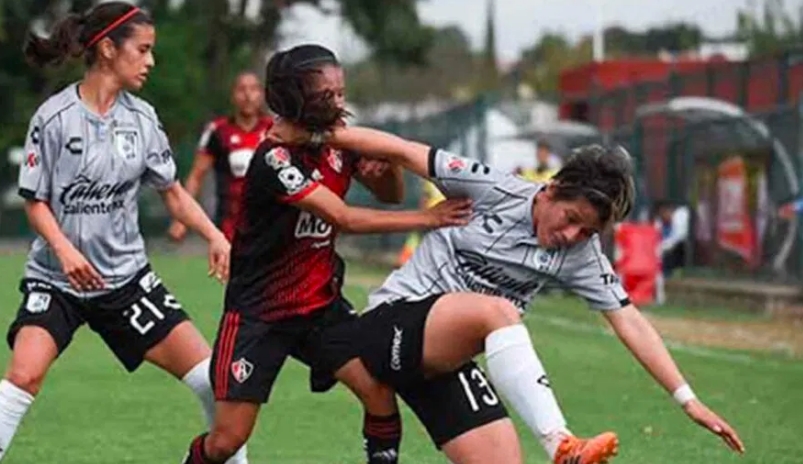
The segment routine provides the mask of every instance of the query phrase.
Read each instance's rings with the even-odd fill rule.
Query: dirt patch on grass
[[[757,321],[734,321],[702,320],[661,316],[648,314],[648,317],[658,329],[666,338],[680,342],[700,346],[781,353],[799,357],[803,355],[803,320],[783,318]]]

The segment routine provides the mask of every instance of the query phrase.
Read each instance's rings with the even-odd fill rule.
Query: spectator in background
[[[235,227],[241,213],[241,199],[245,182],[245,175],[254,152],[273,123],[273,119],[264,110],[264,89],[259,77],[255,72],[242,72],[235,78],[231,93],[232,113],[215,119],[208,124],[200,139],[191,170],[187,177],[185,188],[190,195],[197,197],[201,190],[203,180],[209,171],[214,171],[216,190],[215,221],[229,241],[233,239]],[[168,229],[168,236],[175,241],[181,241],[186,237],[187,229],[180,221],[174,221]]]
[[[687,206],[678,205],[666,200],[662,200],[655,203],[655,217],[656,225],[660,230],[662,239],[661,244],[661,256],[664,275],[668,277],[678,268],[683,266],[685,262],[685,243],[689,235],[690,219],[690,212]]]
[[[562,166],[562,161],[559,156],[553,153],[551,146],[544,140],[538,142],[536,152],[536,163],[534,168],[525,168],[518,174],[523,178],[532,182],[543,183],[548,181],[559,171]]]

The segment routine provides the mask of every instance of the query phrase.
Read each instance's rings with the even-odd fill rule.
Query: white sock
[[[0,381],[0,461],[9,449],[12,440],[21,421],[34,400],[34,396],[16,386],[7,380],[4,379]]]
[[[215,411],[215,400],[210,380],[210,370],[211,358],[207,358],[194,367],[182,378],[182,382],[186,384],[196,395],[199,398],[207,424],[210,429],[213,424]],[[244,445],[238,452],[227,461],[226,464],[248,464],[247,447]]]
[[[512,406],[542,445],[552,460],[563,437],[569,433],[565,419],[549,384],[543,367],[535,351],[526,327],[521,323],[496,330],[486,337],[485,346],[488,373],[494,385]]]

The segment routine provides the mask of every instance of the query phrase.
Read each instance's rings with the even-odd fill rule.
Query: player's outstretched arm
[[[201,189],[204,178],[211,169],[215,159],[209,154],[204,151],[199,150],[195,155],[191,169],[185,181],[185,189],[190,196],[196,198]],[[187,229],[180,221],[173,221],[168,230],[168,234],[170,238],[176,241],[182,241],[186,235]]]
[[[323,185],[318,185],[308,194],[292,203],[300,208],[312,213],[346,233],[362,234],[388,232],[401,232],[451,226],[459,226],[467,224],[471,214],[471,201],[467,199],[454,199],[443,202],[432,209],[421,211],[388,211],[357,207],[347,205],[340,197]]]
[[[304,129],[286,121],[278,120],[269,131],[268,137],[276,142],[288,144],[302,144],[312,142],[325,143],[339,149],[354,151],[372,157],[399,164],[419,176],[429,179],[429,157],[430,147],[424,144],[404,139],[395,135],[374,129],[359,127],[335,127],[328,134],[315,136]]]
[[[227,280],[229,272],[229,259],[230,245],[221,231],[215,226],[195,199],[183,188],[179,182],[174,182],[169,188],[160,191],[164,203],[168,211],[173,218],[198,233],[209,242],[209,274],[214,276],[221,281]]]
[[[687,415],[697,423],[719,436],[729,447],[738,452],[744,452],[744,446],[738,435],[730,425],[697,399],[680,372],[657,331],[635,306],[631,304],[619,310],[604,312],[605,316],[619,338],[645,368],[682,406]]]

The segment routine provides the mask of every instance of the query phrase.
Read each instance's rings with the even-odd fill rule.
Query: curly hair
[[[268,107],[279,116],[295,123],[299,124],[312,131],[317,132],[328,130],[343,120],[347,115],[346,111],[336,105],[334,92],[315,92],[313,88],[313,79],[326,66],[340,66],[335,54],[325,47],[310,44],[297,46],[288,50],[275,53],[268,62],[266,68],[265,96]]]
[[[635,191],[632,162],[629,153],[621,146],[608,147],[592,144],[575,149],[561,170],[553,177],[555,200],[568,201],[584,198],[595,208],[603,224],[621,221],[631,212],[635,198]]]

